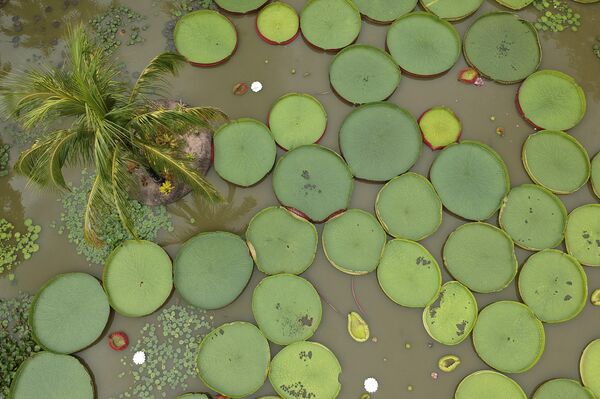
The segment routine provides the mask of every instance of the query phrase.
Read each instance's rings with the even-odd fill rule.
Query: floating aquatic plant
[[[577,31],[581,24],[581,16],[572,9],[566,1],[560,0],[535,0],[533,3],[534,7],[541,13],[534,25],[538,31],[545,31],[560,32],[568,30]]]
[[[359,313],[355,312],[350,312],[348,315],[347,326],[348,332],[351,337],[356,341],[361,343],[366,342],[369,338],[370,334],[370,330],[368,325]]]
[[[0,177],[5,176],[8,174],[9,162],[10,150],[10,146],[7,144],[3,144],[1,145],[0,146]]]
[[[455,370],[461,363],[461,361],[459,357],[455,355],[446,355],[442,357],[441,357],[438,362],[438,367],[441,371],[446,372],[451,372]]]
[[[104,13],[89,20],[89,25],[92,27],[97,44],[102,47],[106,54],[111,54],[124,43],[130,46],[144,41],[141,32],[147,30],[149,26],[145,22],[146,17],[125,6],[112,6]]]
[[[33,224],[31,218],[24,221],[25,232],[14,231],[16,228],[14,224],[3,218],[0,221],[0,278],[8,276],[9,280],[14,280],[14,269],[22,262],[29,259],[32,255],[39,250],[39,245],[36,243],[39,237],[41,230],[41,226]]]

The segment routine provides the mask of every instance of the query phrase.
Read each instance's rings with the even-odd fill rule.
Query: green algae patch
[[[377,220],[372,214],[359,209],[350,209],[332,218],[325,223],[322,235],[323,250],[329,262],[336,268],[345,273],[355,275],[361,275],[369,273],[375,270],[379,264],[387,238],[385,232]]]
[[[377,273],[378,282],[386,295],[393,301],[401,306],[417,308],[424,308],[433,302],[438,296],[441,286],[441,272],[437,262],[431,253],[424,247],[416,242],[402,239],[395,239],[387,242]]]
[[[290,274],[280,274],[264,278],[255,288],[252,298],[252,311],[258,326],[268,340],[276,344],[284,346],[294,342],[307,340],[315,333],[321,321],[322,313],[322,304],[318,293],[312,284],[306,279]]]
[[[300,24],[299,17],[295,9],[287,3],[275,1],[261,9],[257,16],[256,23],[257,32],[262,39],[269,44],[280,45],[288,44],[295,40],[299,33],[299,28]]]
[[[473,342],[476,352],[483,361],[491,367],[499,371],[507,373],[522,373],[532,368],[538,361],[544,351],[545,343],[545,336],[543,324],[528,307],[522,303],[511,301],[500,301],[491,304],[484,308],[480,313],[473,332]]]
[[[94,399],[95,395],[92,379],[87,369],[75,358],[71,356],[46,352],[39,352],[23,362],[17,372],[8,397],[12,399]]]
[[[600,199],[600,153],[596,154],[591,162],[591,184],[594,194]]]
[[[582,354],[580,361],[580,374],[583,385],[592,391],[596,397],[600,396],[600,375],[598,371],[600,368],[600,338],[591,342],[585,349]]]
[[[317,222],[325,221],[334,214],[347,208],[353,192],[353,177],[347,165],[339,155],[330,149],[317,145],[309,145],[300,147],[288,152],[279,159],[274,170],[272,182],[274,192],[281,204],[291,209],[312,221]]]
[[[565,234],[565,241],[567,252],[573,256],[582,264],[588,266],[600,266],[600,204],[588,204],[577,208],[572,211],[568,218]]]
[[[312,45],[323,50],[337,50],[346,47],[355,41],[361,31],[362,23],[359,10],[351,0],[308,0],[305,4],[300,15],[300,26],[303,37]]]
[[[93,344],[101,335],[108,321],[110,310],[109,301],[99,281],[94,277],[85,273],[65,273],[57,276],[49,280],[38,292],[33,301],[29,320],[34,338],[43,348],[55,353],[66,354],[77,352]]]
[[[532,397],[532,399],[558,399],[562,398],[575,399],[595,399],[595,396],[590,389],[582,386],[579,382],[570,379],[561,378],[550,380],[541,385],[535,392]]]
[[[458,141],[462,132],[462,124],[454,112],[449,107],[438,106],[425,111],[421,116],[418,121],[425,144],[433,150],[439,150],[444,148],[449,145]]]
[[[415,7],[417,3],[417,0],[354,0],[354,2],[362,14],[370,20],[379,23],[385,24],[393,22],[398,18],[412,11]]]
[[[199,234],[189,240],[179,249],[174,264],[174,282],[177,291],[185,301],[194,306],[204,309],[217,309],[225,307],[234,301],[241,293],[247,285],[253,270],[253,261],[245,242],[237,235],[226,232],[210,232]]]
[[[512,10],[520,10],[524,8],[533,2],[533,0],[496,0],[498,3]]]
[[[197,369],[198,375],[204,384],[211,389],[223,395],[233,398],[241,398],[256,392],[264,383],[267,377],[271,357],[268,341],[262,333],[254,324],[239,321],[221,325],[205,336],[199,347],[197,355]]]
[[[251,12],[256,10],[263,6],[269,0],[213,0],[218,6],[226,11],[234,13],[243,14]]]
[[[493,149],[482,143],[474,141],[463,141],[457,144],[451,144],[442,151],[434,161],[430,170],[430,179],[445,207],[452,213],[469,220],[485,220],[491,217],[500,207],[503,199],[510,189],[510,182],[508,172],[504,161]]]
[[[505,199],[500,210],[499,223],[502,229],[507,232],[516,244],[524,249],[538,251],[543,249],[555,247],[561,243],[564,237],[564,232],[566,227],[567,211],[561,200],[550,191],[540,186],[531,184],[525,184],[520,186],[513,187]]]
[[[452,68],[460,56],[461,50],[461,41],[460,36],[454,27],[448,22],[433,14],[422,12],[413,12],[397,19],[390,27],[387,34],[386,45],[392,57],[402,70],[409,74],[416,76],[429,77],[440,75]]]
[[[522,388],[512,379],[498,372],[487,370],[481,370],[473,373],[464,378],[458,386],[455,395],[455,399],[479,399],[483,398],[490,399],[528,399]]]
[[[518,284],[519,292],[522,299],[541,321],[548,323],[561,323],[573,319],[582,311],[586,304],[588,295],[587,276],[578,261],[573,257],[560,251],[552,249],[546,249],[529,257],[522,267],[519,275]]]
[[[305,341],[294,343],[282,349],[273,359],[269,374],[269,379],[276,392],[284,399],[315,398],[336,398],[341,390],[341,385],[338,380],[342,370],[339,361],[331,350],[319,343]]]
[[[412,172],[408,172],[391,180],[382,187],[377,196],[375,203],[375,209],[377,217],[387,233],[396,238],[404,238],[416,241],[422,240],[436,232],[442,223],[442,203],[433,186],[426,177]]]
[[[533,25],[514,14],[506,12],[492,12],[480,16],[469,28],[464,37],[464,53],[466,61],[484,76],[500,83],[509,84],[520,82],[537,70],[541,61],[542,53],[537,31]]]
[[[331,63],[329,72],[330,82],[336,93],[346,101],[353,104],[363,104],[385,100],[393,94],[401,81],[401,71],[391,56],[382,50],[373,46],[362,44],[355,44],[344,49],[335,56]]]
[[[260,211],[251,219],[246,232],[246,240],[252,256],[259,270],[268,275],[272,275],[280,273],[301,274],[311,266],[315,258],[318,242],[317,230],[313,224],[282,207],[269,207]],[[285,258],[285,262],[280,261]]]
[[[419,0],[421,5],[425,10],[434,14],[441,18],[450,21],[457,21],[465,18],[476,12],[483,3],[483,0]]]
[[[409,170],[417,161],[421,153],[422,145],[419,129],[415,118],[406,110],[390,102],[377,102],[363,105],[355,109],[347,115],[342,124],[339,135],[340,150],[355,177],[372,181],[387,181]],[[376,158],[377,162],[373,162]]]
[[[347,317],[347,329],[349,334],[355,341],[360,343],[365,342],[369,339],[370,335],[370,330],[368,325],[361,315],[356,312],[350,312]]]
[[[149,241],[141,241],[130,240],[124,242],[113,251],[105,265],[103,273],[103,284],[111,305],[119,313],[127,317],[141,317],[152,313],[165,303],[172,291],[173,287],[172,263],[167,253],[159,246]]]

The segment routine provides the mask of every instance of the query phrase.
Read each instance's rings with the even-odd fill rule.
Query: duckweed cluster
[[[21,294],[16,297],[8,299],[0,299],[0,399],[8,398],[9,389],[19,365],[33,354],[42,349],[34,342],[28,322],[28,316],[33,297],[26,294]]]
[[[577,31],[581,23],[581,16],[572,9],[565,1],[557,0],[535,0],[533,4],[536,9],[542,13],[538,18],[534,25],[538,31],[545,31],[560,32],[568,30]]]
[[[107,54],[111,54],[123,44],[130,46],[144,41],[141,32],[147,30],[149,26],[145,23],[146,17],[125,6],[111,6],[106,12],[96,17],[89,20],[89,24],[92,28],[98,45],[102,47]]]
[[[132,367],[131,371],[119,373],[118,378],[131,377],[134,382],[125,392],[109,399],[136,398],[154,399],[167,397],[167,390],[185,391],[188,387],[188,380],[196,375],[196,354],[201,340],[212,328],[212,316],[208,315],[206,311],[187,305],[174,304],[160,312],[155,322],[145,324],[139,334],[139,339],[127,349],[127,354],[120,360],[125,367]],[[145,353],[145,363],[138,365],[132,365],[132,358],[133,354],[140,351]]]
[[[0,278],[8,276],[9,280],[14,280],[14,269],[22,262],[29,259],[33,254],[39,250],[39,246],[37,243],[41,230],[41,226],[33,224],[32,219],[25,219],[24,224],[26,231],[23,233],[15,230],[14,224],[3,218],[0,221]]]
[[[68,241],[76,246],[77,253],[85,257],[88,262],[102,265],[113,249],[123,241],[132,238],[125,229],[115,213],[107,214],[100,227],[100,237],[105,244],[99,248],[88,243],[84,238],[84,212],[88,196],[95,176],[84,171],[79,187],[69,183],[70,190],[60,200],[63,207],[60,218],[60,224],[53,224],[58,230],[59,234],[67,233]],[[134,228],[140,239],[154,241],[160,230],[172,231],[174,227],[165,206],[152,207],[144,205],[132,199],[129,203]]]
[[[0,145],[0,177],[5,176],[8,174],[9,161],[10,151],[10,146],[7,144],[2,144],[4,145]]]

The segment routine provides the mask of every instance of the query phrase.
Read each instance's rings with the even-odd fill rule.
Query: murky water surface
[[[355,288],[375,340],[362,344],[355,343],[346,332],[346,313],[357,309],[351,290],[352,277],[341,273],[329,265],[320,249],[315,264],[304,274],[342,315],[326,305],[322,324],[313,339],[330,347],[338,356],[343,367],[341,399],[358,398],[363,392],[363,381],[368,377],[378,378],[380,388],[373,398],[388,399],[450,399],[458,382],[469,373],[486,367],[474,352],[470,339],[455,347],[433,344],[423,329],[420,310],[399,307],[386,298],[379,288],[375,274],[354,278]],[[330,90],[327,71],[332,55],[313,50],[300,39],[285,47],[268,46],[254,33],[254,16],[232,16],[241,36],[238,51],[227,64],[211,69],[187,68],[173,82],[172,95],[194,105],[213,105],[221,108],[233,118],[247,116],[264,121],[271,104],[282,94],[292,91],[308,92],[321,100],[329,113],[329,126],[322,144],[338,150],[337,133],[342,120],[353,108],[341,102]],[[479,88],[458,83],[455,76],[465,63],[462,58],[449,73],[437,79],[427,80],[405,77],[390,100],[418,115],[433,105],[451,106],[462,119],[465,138],[479,140],[490,145],[500,153],[508,165],[512,185],[529,182],[519,156],[524,138],[533,131],[518,115],[513,102],[516,86],[503,86],[490,82]],[[61,272],[84,271],[100,276],[102,267],[88,264],[62,236],[48,225],[59,218],[61,207],[56,195],[28,187],[24,178],[11,176],[0,179],[0,214],[15,222],[29,216],[44,227],[40,241],[41,250],[18,268],[15,281],[0,280],[0,297],[10,297],[21,291],[33,293],[49,278]],[[60,38],[68,21],[86,20],[106,5],[88,0],[11,0],[0,12],[0,62],[18,70],[46,60],[56,63],[61,59]],[[591,156],[600,150],[600,63],[591,50],[595,37],[600,35],[600,4],[585,6],[570,1],[571,6],[583,16],[580,31],[541,35],[544,54],[541,68],[558,69],[573,75],[585,89],[588,100],[588,112],[583,122],[570,132],[585,146]],[[208,176],[230,200],[230,205],[221,209],[209,209],[190,198],[169,207],[175,221],[175,232],[162,234],[158,240],[173,256],[181,243],[198,232],[221,229],[241,233],[254,213],[276,203],[269,176],[256,187],[245,189],[228,186],[211,171]],[[541,382],[554,377],[578,378],[578,360],[584,345],[600,336],[600,309],[589,305],[575,321],[557,325],[546,325],[546,350],[538,365],[528,372],[513,376],[530,395]],[[150,27],[144,34],[146,42],[131,47],[125,46],[114,55],[126,64],[127,73],[136,74],[152,56],[165,49],[166,41],[161,32],[169,17],[162,9],[159,0],[127,0],[124,4],[147,16]],[[116,376],[133,365],[121,365],[120,356],[102,341],[79,354],[94,373],[99,399],[105,399],[121,392],[133,382]],[[251,283],[235,303],[214,313],[215,323],[237,320],[251,320],[250,294],[262,275],[255,270]],[[445,212],[443,226],[423,243],[441,262],[441,247],[448,234],[462,222]],[[381,185],[357,181],[351,206],[373,211],[374,198]],[[358,41],[384,47],[386,27],[365,23]],[[153,318],[129,319],[115,315],[110,330],[125,330],[133,340],[141,326]],[[462,358],[461,366],[451,374],[440,373],[437,380],[432,379],[439,357],[454,353]],[[574,194],[561,197],[569,209],[597,200],[587,185]],[[480,308],[498,299],[517,299],[514,282],[500,294],[476,295]],[[236,96],[232,94],[233,84],[240,82],[261,81],[264,85],[262,92]],[[426,175],[435,154],[426,147],[413,170]],[[462,34],[476,16],[500,7],[488,0],[476,15],[455,24]],[[590,290],[600,287],[600,269],[586,268]],[[522,15],[533,20],[537,12],[529,7]],[[9,141],[8,123],[0,131],[4,141]],[[256,395],[273,393],[267,383]],[[194,379],[189,387],[202,391],[201,383]],[[530,253],[518,249],[519,260],[523,261]],[[505,129],[503,138],[495,133],[497,126]],[[11,156],[17,158],[19,146],[15,144]],[[289,0],[299,9],[304,1]],[[77,171],[71,171],[71,179],[78,181]],[[445,282],[451,279],[443,269]],[[167,392],[169,397],[182,392]],[[170,302],[179,301],[175,294]]]

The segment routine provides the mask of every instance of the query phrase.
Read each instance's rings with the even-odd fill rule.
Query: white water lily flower
[[[373,393],[377,391],[378,389],[378,382],[374,377],[370,377],[364,380],[364,389],[369,393]]]

